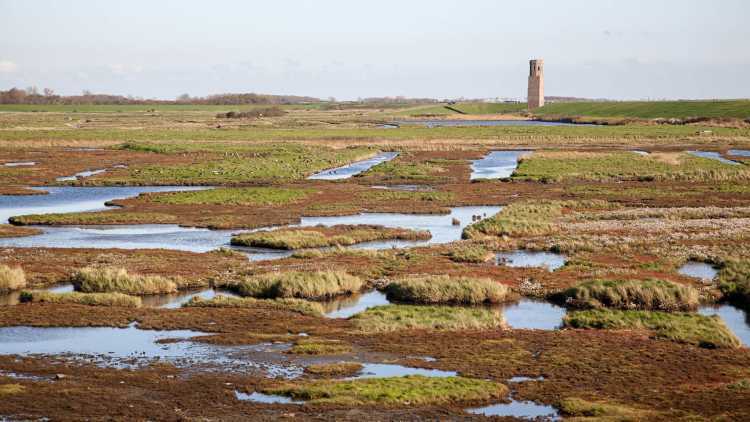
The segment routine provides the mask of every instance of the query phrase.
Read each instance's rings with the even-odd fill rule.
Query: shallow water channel
[[[510,177],[517,167],[519,158],[523,156],[531,153],[531,151],[523,150],[512,150],[510,151],[493,151],[483,158],[472,162],[472,169],[471,180],[482,179],[497,179]]]
[[[496,254],[496,265],[505,265],[511,267],[529,268],[532,267],[541,267],[545,268],[549,271],[553,271],[564,266],[567,261],[565,256],[552,252],[536,251],[518,250],[511,252],[504,252]]]
[[[424,126],[429,128],[442,127],[484,127],[507,126],[584,126],[580,124],[557,122],[551,122],[532,120],[439,120],[415,120],[399,121],[394,123],[400,125],[413,125]]]
[[[345,166],[326,170],[315,174],[307,178],[309,179],[314,180],[339,180],[349,178],[368,170],[377,165],[391,160],[398,156],[398,152],[383,152],[370,159],[354,162]]]
[[[717,152],[703,151],[688,151],[689,154],[699,157],[704,158],[716,160],[725,164],[734,165],[740,165],[740,163],[724,158],[721,154]]]

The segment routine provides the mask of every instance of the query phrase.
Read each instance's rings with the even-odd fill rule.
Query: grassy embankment
[[[239,295],[260,298],[284,298],[325,299],[340,295],[356,293],[363,288],[364,282],[359,278],[340,271],[320,271],[312,272],[286,271],[261,274],[248,277],[244,279],[231,281],[223,286],[236,291]]]
[[[746,260],[731,260],[725,262],[718,275],[718,280],[720,288],[725,296],[731,300],[736,300],[750,306],[750,261]]]
[[[78,270],[71,276],[70,280],[78,291],[86,293],[121,293],[133,295],[147,295],[175,293],[178,289],[178,283],[174,280],[159,276],[147,275],[129,274],[125,268],[107,267],[87,267]]]
[[[406,229],[387,228],[383,226],[361,225],[340,225],[327,227],[290,228],[239,234],[231,238],[231,245],[290,250],[339,246],[349,246],[361,243],[382,240],[405,240],[414,241],[431,239],[430,231],[418,231]]]
[[[240,298],[227,296],[217,296],[211,299],[205,299],[198,297],[194,297],[189,301],[182,305],[183,307],[206,308],[252,308],[263,307],[271,309],[289,311],[305,315],[316,316],[323,316],[323,307],[318,303],[300,299],[289,298],[267,299],[258,299],[247,297]]]
[[[439,377],[405,376],[406,377],[377,378],[343,381],[339,380],[331,381],[327,380],[304,382],[263,389],[262,393],[288,396],[297,400],[303,400],[312,404],[369,405],[377,404],[384,405],[437,405],[459,402],[496,400],[504,398],[509,393],[508,388],[495,382],[458,377]]]
[[[455,330],[488,329],[499,329],[505,326],[504,318],[499,311],[481,307],[422,306],[412,305],[388,305],[370,308],[361,313],[354,315],[351,320],[359,330],[366,332],[382,332],[413,329]]]
[[[109,306],[118,307],[137,308],[142,305],[142,301],[140,297],[128,295],[120,293],[85,293],[75,292],[59,293],[28,291],[21,294],[21,302],[40,303],[67,304],[72,304],[94,306]]]
[[[706,316],[688,313],[670,313],[650,311],[624,310],[608,310],[599,309],[569,312],[563,319],[564,326],[570,328],[624,330],[645,330],[652,331],[656,337],[678,342],[713,348],[736,348],[741,346],[741,342],[724,323],[719,316]]]
[[[651,279],[649,280],[596,280],[585,282],[564,291],[561,295],[561,299],[567,306],[575,308],[608,308],[628,310],[685,311],[695,311],[699,305],[700,293],[694,288],[662,280]]]
[[[534,115],[545,117],[563,116],[572,117],[577,116],[651,119],[662,118],[666,119],[675,118],[681,119],[701,117],[706,118],[732,118],[745,119],[750,118],[750,100],[739,100],[703,101],[697,100],[695,101],[636,101],[614,102],[579,102],[549,103],[543,107],[533,111]]]
[[[26,278],[25,273],[21,267],[14,267],[12,268],[6,265],[0,265],[0,292],[19,290],[26,287]]]
[[[596,181],[625,180],[638,180],[642,181],[659,180],[704,181],[723,181],[750,180],[750,168],[743,165],[732,165],[708,158],[698,157],[685,153],[655,153],[648,156],[642,156],[628,152],[599,153],[591,152],[538,152],[529,157],[522,158],[517,169],[511,177],[515,180],[526,180],[548,182],[556,182],[572,179]]]
[[[394,301],[421,304],[464,304],[469,305],[494,304],[508,301],[512,295],[511,290],[506,286],[490,279],[465,277],[451,277],[444,275],[427,275],[423,276],[413,276],[391,282],[386,289],[388,299]]]

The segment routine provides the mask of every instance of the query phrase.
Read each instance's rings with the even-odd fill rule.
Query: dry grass
[[[562,296],[567,306],[578,308],[603,308],[672,311],[690,311],[698,308],[700,295],[696,289],[667,281],[651,279],[649,280],[595,280],[582,283],[565,291]]]
[[[177,284],[173,280],[158,276],[149,276],[134,274],[129,274],[126,269],[114,267],[85,267],[75,272],[71,278],[71,281],[75,286],[78,291],[89,293],[120,293],[136,295],[145,295],[175,293],[178,288]]]
[[[351,376],[359,372],[363,368],[362,364],[355,362],[340,362],[342,363],[322,364],[314,364],[310,365],[305,368],[305,373],[316,376],[323,377],[340,377]]]
[[[387,295],[389,300],[411,303],[424,304],[467,304],[474,305],[490,303],[499,303],[509,300],[512,294],[511,290],[506,286],[490,279],[465,277],[450,277],[446,275],[426,275],[422,276],[414,276],[390,283],[387,287]]]
[[[0,265],[0,292],[11,291],[22,289],[26,287],[26,279],[25,272],[20,267],[12,268],[6,265]]]
[[[142,302],[141,298],[120,293],[84,293],[74,292],[62,293],[40,292],[23,292],[21,298],[22,302],[41,303],[68,304],[74,304],[94,306],[109,306],[116,307],[137,308],[141,306]]]
[[[429,231],[417,231],[405,229],[387,228],[383,226],[371,225],[340,225],[329,227],[289,228],[240,234],[232,237],[231,242],[234,245],[292,250],[311,248],[318,248],[336,246],[348,246],[360,243],[382,240],[427,240],[432,237]]]
[[[449,252],[449,256],[452,261],[462,263],[484,263],[494,258],[495,254],[484,247],[480,245],[466,244],[458,244]]]
[[[419,306],[411,305],[389,305],[374,307],[353,316],[351,320],[359,330],[366,332],[381,332],[416,329],[451,330],[494,329],[505,328],[505,323],[503,316],[499,311],[482,307]]]
[[[350,294],[360,291],[365,283],[360,278],[341,271],[320,271],[310,272],[288,271],[268,273],[252,276],[243,280],[228,282],[225,286],[244,296],[260,298],[286,298],[325,299],[340,295]]]
[[[300,299],[291,299],[287,298],[281,299],[266,299],[240,298],[225,296],[217,296],[209,300],[198,297],[194,297],[189,301],[181,306],[185,307],[208,308],[254,308],[261,307],[280,310],[289,311],[305,315],[316,316],[322,316],[324,312],[321,304]]]

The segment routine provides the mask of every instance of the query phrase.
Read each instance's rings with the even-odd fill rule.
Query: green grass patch
[[[508,388],[503,385],[489,381],[457,377],[439,377],[405,376],[406,377],[376,378],[342,381],[325,380],[291,384],[264,389],[262,393],[288,396],[297,400],[304,400],[312,404],[365,405],[377,404],[386,405],[432,405],[502,399],[508,395]]]
[[[508,205],[495,215],[468,226],[463,230],[462,237],[466,239],[473,239],[489,236],[493,237],[504,236],[535,236],[547,234],[553,231],[554,227],[553,220],[562,215],[563,203],[554,201],[546,202],[521,202]]]
[[[403,191],[381,190],[374,190],[366,192],[362,192],[358,194],[359,198],[370,200],[386,202],[395,201],[407,201],[430,202],[444,202],[453,200],[455,196],[452,192],[417,192]]]
[[[563,319],[564,326],[570,328],[624,330],[648,330],[653,332],[655,337],[709,348],[741,348],[741,342],[731,331],[718,316],[706,316],[689,313],[671,313],[648,311],[626,310],[610,310],[599,309],[569,312]]]
[[[365,225],[340,225],[329,227],[293,228],[237,234],[231,238],[231,244],[243,246],[292,250],[308,248],[316,248],[336,246],[349,246],[360,243],[382,240],[408,240],[413,241],[431,239],[430,231],[417,231],[405,229],[388,228],[383,226]]]
[[[137,308],[142,305],[142,301],[140,297],[127,295],[120,293],[84,293],[76,292],[58,293],[46,292],[26,291],[21,294],[21,302],[38,303],[71,304],[95,306],[107,306],[116,307]]]
[[[313,191],[309,189],[260,187],[249,187],[247,188],[221,188],[196,191],[165,193],[149,196],[151,202],[178,205],[223,205],[246,206],[265,206],[290,204],[304,199]]]
[[[585,282],[568,289],[561,294],[566,305],[575,308],[604,308],[670,311],[690,311],[698,308],[700,296],[698,291],[691,287],[662,280],[650,279],[648,280],[596,280]]]
[[[561,400],[559,406],[560,410],[564,415],[572,417],[595,418],[601,418],[595,420],[618,421],[628,421],[647,420],[656,416],[658,412],[604,401],[590,401],[572,397]]]
[[[450,277],[446,275],[425,275],[423,276],[413,276],[391,282],[386,289],[388,299],[393,301],[422,304],[466,304],[471,305],[503,303],[511,298],[512,292],[507,286],[486,278],[460,277]]]
[[[26,285],[26,278],[25,273],[21,267],[10,267],[6,265],[0,265],[0,292],[5,292],[23,289]]]
[[[360,291],[364,285],[363,281],[357,277],[341,271],[317,271],[313,272],[288,271],[259,274],[248,278],[227,283],[226,287],[234,290],[241,295],[259,298],[287,298],[324,299],[336,296],[355,293]]]
[[[535,115],[544,116],[554,115],[573,116],[609,117],[654,119],[659,118],[677,118],[700,117],[722,118],[729,117],[744,119],[750,117],[750,100],[725,100],[697,101],[635,101],[613,102],[584,102],[550,103],[541,108],[533,110]]]
[[[718,275],[718,280],[720,288],[723,294],[730,299],[743,301],[747,304],[750,304],[750,260],[730,260],[725,262]]]
[[[355,362],[339,362],[341,363],[323,364],[313,364],[305,367],[305,373],[316,376],[325,377],[341,377],[352,376],[358,373],[363,368],[362,364]]]
[[[387,305],[370,308],[353,316],[351,320],[359,330],[366,332],[382,332],[414,329],[447,330],[496,329],[505,327],[505,321],[500,311],[481,307],[422,306],[412,305]]]
[[[276,299],[269,299],[241,298],[226,296],[217,296],[211,299],[204,299],[199,297],[195,297],[181,306],[185,307],[206,308],[269,308],[279,310],[289,311],[311,316],[323,316],[323,308],[320,304],[301,299],[286,298]]]
[[[318,339],[303,339],[298,341],[286,352],[290,354],[303,355],[336,355],[350,353],[352,349],[351,345],[338,340]]]
[[[104,211],[102,212],[85,212],[69,213],[47,214],[34,214],[18,216],[14,216],[9,219],[10,223],[17,225],[106,225],[129,224],[172,224],[177,222],[177,218],[173,215],[158,213],[124,212],[118,212]]]
[[[450,107],[465,114],[472,114],[476,115],[483,114],[516,114],[527,110],[527,103],[460,103],[450,106]]]
[[[453,247],[453,248],[448,254],[448,255],[452,261],[460,263],[483,263],[492,259],[495,255],[494,253],[484,247],[484,246],[472,244],[462,244]]]
[[[133,295],[146,295],[175,293],[178,289],[178,284],[173,280],[159,276],[149,275],[129,274],[127,270],[123,268],[111,267],[86,267],[76,271],[71,277],[71,281],[77,290],[86,293],[121,293]]]

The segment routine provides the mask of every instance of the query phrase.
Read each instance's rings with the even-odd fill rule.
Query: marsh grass
[[[503,385],[489,381],[457,377],[440,377],[407,376],[403,377],[377,378],[341,381],[325,380],[295,383],[264,389],[262,393],[288,396],[298,400],[304,400],[312,404],[365,405],[371,404],[392,405],[434,405],[458,402],[483,401],[504,398],[508,393],[508,388]]]
[[[260,298],[292,298],[315,299],[327,299],[335,296],[355,293],[361,290],[364,284],[360,278],[341,271],[319,271],[311,272],[288,271],[261,274],[249,277],[243,280],[229,282],[225,286],[244,296]]]
[[[647,420],[656,416],[657,412],[645,409],[641,409],[625,405],[601,401],[589,401],[573,397],[560,400],[559,407],[561,412],[567,416],[573,417],[594,418],[602,418],[602,420],[620,421],[641,420]]]
[[[443,173],[445,169],[439,165],[429,162],[420,162],[416,163],[404,162],[402,158],[396,160],[385,162],[372,167],[371,169],[356,176],[357,177],[364,177],[371,176],[381,178],[384,180],[396,182],[413,181],[436,181],[441,177],[436,174]]]
[[[223,205],[246,206],[261,206],[284,205],[300,201],[308,196],[312,191],[311,189],[293,188],[255,187],[245,188],[221,188],[193,191],[164,193],[147,196],[151,202],[175,205]]]
[[[338,340],[320,339],[303,339],[297,341],[287,352],[288,354],[305,355],[337,355],[350,353],[352,349],[351,345]]]
[[[750,304],[750,260],[730,260],[725,262],[718,274],[718,280],[721,291],[726,297],[730,299],[742,301],[746,304]]]
[[[26,287],[26,278],[25,273],[22,268],[18,267],[13,268],[6,265],[0,265],[0,292],[19,290]]]
[[[548,234],[554,230],[553,219],[562,215],[562,203],[553,201],[545,202],[523,202],[510,204],[492,217],[484,219],[465,228],[462,234],[463,239],[471,239],[489,236],[531,236]]]
[[[206,308],[256,308],[260,307],[293,312],[305,315],[322,317],[324,309],[319,303],[307,301],[308,300],[286,298],[280,299],[269,299],[239,298],[227,296],[217,296],[211,299],[205,299],[198,297],[194,297],[189,301],[182,305],[183,307]]]
[[[567,306],[574,308],[605,308],[641,310],[676,311],[691,311],[698,308],[700,297],[699,291],[691,287],[662,280],[650,279],[648,280],[594,280],[582,283],[569,289],[562,293],[562,298]]]
[[[370,308],[349,318],[359,330],[366,332],[381,332],[416,329],[447,330],[496,329],[505,328],[505,321],[500,311],[481,307],[422,306],[410,305],[388,305]]]
[[[20,384],[14,383],[9,384],[0,384],[0,397],[5,396],[19,394],[25,392],[26,387]]]
[[[310,365],[305,368],[305,373],[316,376],[323,377],[340,377],[351,376],[359,372],[363,367],[362,363],[352,362],[339,362],[341,363],[321,364],[314,364]]]
[[[17,225],[97,225],[138,224],[172,224],[177,222],[177,217],[169,214],[146,212],[118,212],[104,211],[102,212],[85,212],[50,214],[34,214],[18,216],[14,216],[9,219],[10,223]]]
[[[382,240],[429,240],[432,234],[428,231],[419,231],[386,227],[374,225],[339,225],[330,227],[292,228],[238,234],[231,238],[231,244],[243,246],[290,250],[329,247],[334,246],[349,246],[360,243]]]
[[[76,271],[71,277],[71,281],[78,291],[86,293],[121,293],[135,295],[148,295],[174,293],[178,290],[178,286],[176,282],[172,280],[161,276],[129,274],[127,270],[123,268],[111,267],[86,267]]]
[[[432,191],[428,192],[422,192],[382,190],[371,190],[373,191],[362,192],[358,194],[359,198],[370,200],[387,202],[392,201],[406,201],[429,202],[445,202],[453,200],[455,196],[453,192],[436,192]]]
[[[142,301],[140,297],[127,295],[120,293],[87,293],[71,292],[63,293],[41,292],[32,291],[34,292],[22,292],[21,298],[21,302],[40,303],[69,304],[73,304],[95,306],[109,306],[116,307],[137,308],[142,305]]]
[[[459,277],[450,277],[446,275],[425,275],[423,276],[414,276],[391,282],[386,288],[387,296],[389,300],[401,302],[421,304],[463,304],[472,305],[501,303],[510,299],[512,295],[510,288],[493,280],[485,278]]]
[[[689,313],[670,313],[650,311],[620,310],[610,310],[598,309],[569,312],[563,319],[564,326],[568,328],[597,329],[624,330],[651,330],[656,337],[682,343],[686,343],[708,348],[741,348],[741,342],[731,331],[718,316],[706,316]]]
[[[481,245],[472,245],[460,244],[453,247],[453,248],[448,254],[448,255],[452,261],[460,263],[475,263],[477,264],[486,262],[492,259],[496,255]]]

